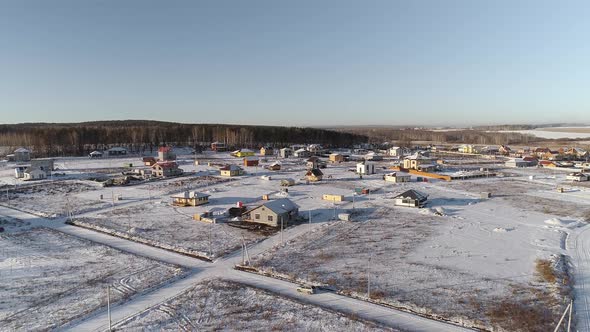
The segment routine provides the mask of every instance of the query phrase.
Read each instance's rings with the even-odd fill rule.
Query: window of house
[[[270,216],[268,216],[268,221],[272,222],[273,220],[273,216],[268,215]]]
[[[260,214],[255,214],[255,219],[260,219]]]

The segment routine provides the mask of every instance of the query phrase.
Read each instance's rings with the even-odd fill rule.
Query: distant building
[[[211,150],[214,151],[218,152],[222,152],[227,150],[225,143],[216,141],[216,142],[211,143]]]
[[[281,158],[288,158],[293,155],[293,150],[289,148],[283,148],[279,150],[279,154]]]
[[[108,156],[123,156],[127,155],[127,149],[126,149],[122,147],[112,147],[114,148],[109,149],[106,151]]]
[[[331,153],[329,157],[330,162],[335,163],[340,163],[344,161],[344,156],[342,154],[336,153]]]
[[[102,158],[103,154],[102,152],[98,151],[93,151],[89,153],[89,158]]]
[[[270,156],[274,155],[274,149],[271,147],[262,147],[260,150],[260,155],[265,156]]]
[[[384,180],[388,182],[398,183],[409,182],[411,181],[411,175],[407,173],[398,172],[395,172],[384,175]]]
[[[270,170],[276,171],[281,170],[281,164],[279,163],[274,163],[269,166],[268,167],[269,171]]]
[[[309,169],[305,175],[306,180],[312,182],[314,182],[321,181],[323,177],[323,173],[321,170],[317,169]]]
[[[178,206],[196,206],[203,205],[209,203],[209,199],[210,195],[193,191],[185,191],[185,192],[178,194],[172,196],[173,200],[173,205]]]
[[[567,175],[566,179],[571,181],[578,182],[584,182],[589,180],[590,175],[578,172],[574,172],[576,173],[571,173]]]
[[[227,165],[220,168],[221,177],[222,176],[229,177],[240,176],[244,174],[244,172],[242,168],[236,165]]]
[[[14,151],[14,161],[19,162],[27,162],[31,160],[30,153],[31,152],[27,149],[23,148],[20,148]]]
[[[430,168],[432,167],[436,168],[436,165],[433,164],[433,160],[431,158],[424,156],[420,153],[416,153],[412,155],[404,158],[403,163],[403,167],[406,169],[414,169],[418,170],[426,168]]]
[[[31,168],[34,169],[39,169],[44,172],[46,176],[50,176],[52,172],[54,169],[54,160],[50,158],[40,158],[38,159],[32,159],[31,162]]]
[[[257,166],[259,165],[259,159],[256,157],[247,157],[243,159],[244,165],[245,166],[250,166],[248,167]]]
[[[299,158],[307,158],[311,156],[311,152],[303,148],[294,151],[293,156]]]
[[[366,175],[375,174],[375,164],[371,162],[367,161],[365,161],[356,164],[356,170],[357,174]]]
[[[506,161],[505,164],[506,167],[511,167],[516,168],[534,166],[529,162],[527,161],[522,158],[513,158]]]
[[[183,170],[179,168],[177,163],[173,161],[167,161],[163,162],[158,162],[152,165],[152,175],[155,177],[167,177],[178,176],[183,174]]]
[[[242,158],[252,156],[256,155],[255,154],[255,152],[249,149],[240,149],[242,150],[235,151],[234,154],[237,157]]]
[[[314,169],[319,168],[319,158],[315,156],[313,156],[306,160],[306,168],[309,169]]]
[[[24,174],[25,172],[29,167],[30,166],[26,166],[22,165],[24,166],[19,166],[15,167],[15,178],[21,179],[19,178],[24,178]]]
[[[24,175],[23,179],[24,181],[37,180],[41,180],[46,178],[47,177],[45,171],[41,170],[41,169],[29,167],[24,171]]]
[[[252,209],[242,214],[243,220],[247,222],[260,223],[275,227],[280,227],[282,223],[285,228],[288,223],[296,220],[298,216],[299,208],[297,205],[287,198],[283,198],[267,202]]]
[[[365,160],[370,161],[379,161],[383,160],[383,158],[380,154],[373,152],[368,152],[364,157]]]
[[[142,162],[143,162],[145,166],[152,166],[157,162],[156,158],[150,156],[148,157],[144,157],[142,158]]]
[[[173,153],[172,148],[173,147],[165,146],[164,147],[160,147],[158,150],[158,160],[161,161],[169,161],[176,160],[176,155]]]

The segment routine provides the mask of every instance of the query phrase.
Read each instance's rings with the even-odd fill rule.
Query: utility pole
[[[209,255],[212,256],[212,223],[213,225],[212,221],[210,224],[209,231]]]
[[[567,332],[570,332],[571,328],[571,323],[573,307],[573,300],[570,300],[570,308],[568,322]]]
[[[352,196],[352,207],[354,211],[355,209],[355,192],[353,189]]]
[[[283,244],[283,227],[284,229],[283,222],[283,217],[281,216],[278,217],[281,219],[281,227],[280,236],[281,244]]]
[[[569,309],[570,311],[570,324],[571,322],[571,310],[573,305],[573,301],[571,301],[566,308],[561,317],[556,327],[555,326],[554,332],[557,332],[559,329]],[[568,332],[569,332],[570,329],[568,324]]]
[[[368,261],[367,276],[367,298],[370,299],[370,271],[371,267],[372,253],[371,253]]]
[[[312,227],[312,218],[311,207],[309,210],[309,219],[308,217],[309,223],[309,231],[311,231]]]
[[[107,309],[108,315],[109,331],[112,331],[112,323],[110,307],[110,285],[108,285],[107,288]]]

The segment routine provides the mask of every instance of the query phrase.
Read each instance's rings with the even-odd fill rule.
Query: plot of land
[[[539,279],[536,270],[536,259],[547,260],[556,271],[558,278],[567,278],[560,250],[563,246],[566,228],[545,223],[549,215],[524,211],[506,205],[501,198],[481,201],[472,193],[446,188],[443,182],[435,184],[404,184],[403,188],[417,188],[430,194],[428,209],[392,208],[391,200],[379,198],[373,202],[374,208],[365,208],[367,214],[358,217],[355,223],[341,222],[331,224],[310,235],[298,238],[287,245],[261,255],[254,260],[254,265],[267,272],[274,272],[294,280],[303,280],[331,285],[347,293],[366,297],[370,279],[370,298],[434,316],[442,316],[458,322],[465,321],[482,328],[501,327],[510,330],[537,331],[545,328],[559,316],[563,294],[556,281],[548,282]],[[502,311],[503,307],[512,307],[508,312]],[[518,321],[525,312],[528,318]]]
[[[68,210],[75,214],[83,213],[84,212],[109,206],[108,202],[99,199],[98,193],[95,199],[80,197],[77,195],[95,191],[101,187],[97,184],[90,181],[67,181],[60,181],[41,183],[34,183],[18,186],[16,189],[12,188],[8,193],[8,199],[5,193],[0,196],[0,202],[18,209],[38,214],[47,217],[56,217],[62,215],[66,215]]]
[[[225,223],[214,224],[193,220],[192,213],[197,212],[197,208],[182,208],[159,203],[146,203],[130,207],[125,207],[102,213],[92,217],[77,218],[74,223],[84,226],[97,227],[102,231],[115,233],[120,236],[127,237],[156,246],[205,257],[219,257],[240,248],[243,240],[250,243],[267,237],[264,233],[233,227]]]
[[[21,232],[0,234],[0,330],[7,331],[23,330],[34,331],[53,329],[106,305],[106,293],[107,285],[111,285],[111,301],[115,302],[122,301],[135,294],[146,290],[183,273],[182,269],[145,258],[121,252],[112,248],[76,238],[48,229],[40,228]]]
[[[203,282],[179,296],[156,307],[116,327],[128,331],[216,331],[221,328],[225,331],[333,331],[371,331],[390,330],[371,323],[359,321],[339,314],[275,295],[266,291],[229,281],[217,280]]]

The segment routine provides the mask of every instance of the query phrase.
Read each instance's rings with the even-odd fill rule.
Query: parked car
[[[314,294],[317,292],[317,288],[316,286],[304,285],[300,285],[297,289],[298,292],[303,293],[310,294],[308,295]]]

